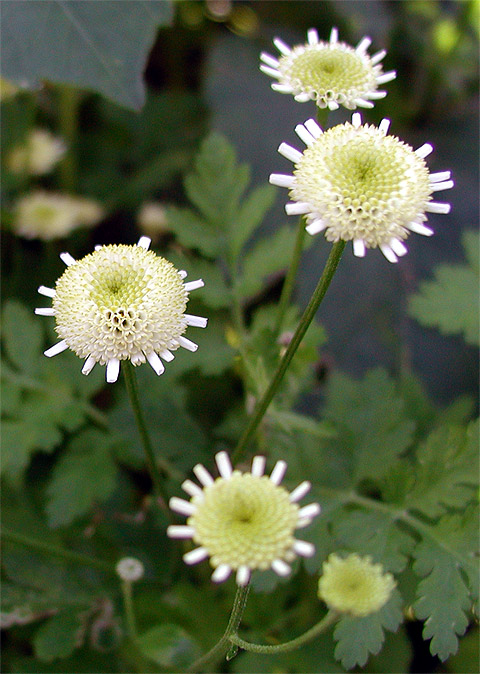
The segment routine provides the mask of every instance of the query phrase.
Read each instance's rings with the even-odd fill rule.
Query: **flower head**
[[[272,84],[272,89],[281,93],[293,94],[298,103],[313,99],[320,108],[337,109],[341,105],[352,110],[357,107],[372,108],[372,101],[386,96],[386,91],[378,90],[378,86],[394,79],[397,74],[393,71],[383,73],[380,62],[386,54],[385,50],[380,51],[370,57],[367,52],[371,39],[365,36],[355,48],[338,41],[338,30],[333,28],[328,42],[320,41],[316,29],[309,29],[307,43],[290,48],[280,38],[275,38],[274,43],[281,55],[279,59],[265,53],[261,54],[261,71],[279,81]]]
[[[54,289],[41,286],[38,292],[54,299],[52,308],[35,309],[37,314],[56,317],[56,333],[62,340],[44,352],[49,358],[69,348],[86,361],[81,372],[88,375],[96,363],[106,364],[106,379],[109,383],[117,380],[121,361],[129,359],[135,366],[147,360],[158,376],[165,370],[162,361],[171,361],[174,357],[172,352],[180,347],[195,352],[197,345],[183,336],[187,326],[206,327],[207,319],[185,313],[189,292],[204,285],[202,280],[184,283],[186,272],[179,271],[169,262],[148,249],[151,240],[143,236],[137,245],[116,245],[98,246],[94,252],[76,262],[67,252],[59,256],[68,267],[58,280]]]
[[[58,162],[64,155],[67,149],[63,140],[53,135],[47,130],[38,128],[31,131],[24,144],[14,147],[8,158],[8,164],[11,171],[15,173],[20,173],[25,172],[32,175],[44,175],[50,172]]]
[[[370,556],[361,557],[354,553],[343,559],[333,552],[323,564],[323,574],[319,580],[318,595],[327,605],[332,610],[358,617],[364,617],[379,610],[387,603],[396,584],[392,574],[385,573],[381,564],[374,564]]]
[[[141,561],[132,557],[125,557],[120,559],[115,568],[118,575],[124,582],[134,582],[140,580],[144,574],[144,567]]]
[[[186,525],[168,527],[167,534],[173,538],[190,538],[200,546],[184,555],[184,561],[188,564],[195,564],[209,557],[214,570],[211,578],[216,582],[224,581],[235,569],[237,585],[242,586],[248,584],[253,569],[265,570],[271,568],[279,575],[284,576],[290,573],[289,563],[297,556],[311,556],[314,552],[313,544],[294,538],[295,529],[306,526],[321,510],[316,502],[301,508],[296,504],[310,490],[310,483],[304,481],[290,494],[280,483],[286,471],[286,462],[278,461],[269,477],[264,475],[265,457],[257,456],[253,459],[251,472],[233,471],[227,452],[219,452],[215,457],[220,476],[215,481],[202,465],[198,464],[193,470],[204,489],[188,479],[181,487],[192,497],[189,501],[174,497],[170,501],[171,509],[188,517]]]
[[[137,222],[140,229],[143,233],[154,240],[161,234],[165,232],[167,227],[167,222],[166,208],[164,204],[153,202],[145,202],[141,208],[137,215]]]
[[[65,237],[78,227],[95,225],[103,216],[103,210],[96,202],[86,198],[42,191],[35,191],[24,196],[17,202],[12,226],[16,234],[28,239],[50,240]]]
[[[429,236],[434,232],[423,224],[427,219],[426,212],[449,213],[450,204],[431,201],[432,192],[454,187],[448,171],[430,174],[424,159],[433,149],[431,145],[425,144],[415,150],[392,135],[387,135],[390,122],[384,119],[378,127],[361,123],[360,113],[353,113],[352,122],[335,126],[323,132],[312,118],[296,128],[296,132],[308,147],[302,153],[285,143],[280,144],[279,152],[295,164],[293,175],[273,174],[269,178],[272,184],[288,188],[292,202],[285,206],[286,213],[306,215],[307,231],[312,235],[324,230],[327,241],[352,240],[355,255],[364,257],[366,248],[379,247],[390,262],[394,262],[408,251],[403,243],[410,231]]]

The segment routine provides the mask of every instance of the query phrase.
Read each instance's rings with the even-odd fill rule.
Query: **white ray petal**
[[[119,375],[120,367],[120,360],[116,358],[112,358],[107,362],[106,369],[106,379],[107,383],[113,383],[117,381]]]
[[[310,118],[304,122],[304,125],[310,133],[314,138],[317,138],[321,136],[323,132],[321,128],[317,123],[315,120]]]
[[[311,483],[308,481],[304,481],[297,486],[290,494],[289,498],[292,503],[300,501],[309,491],[311,488]]]
[[[314,235],[322,231],[327,228],[327,223],[326,223],[320,219],[316,219],[306,226],[306,230],[310,235]]]
[[[407,254],[408,250],[401,240],[400,239],[392,238],[389,243],[389,245],[395,254],[399,257],[401,257]]]
[[[360,41],[355,50],[358,53],[365,53],[372,41],[370,37],[366,36]]]
[[[357,239],[353,240],[353,251],[355,256],[360,257],[364,257],[366,252],[366,247],[364,241],[360,239]]]
[[[175,497],[171,497],[169,501],[169,505],[170,509],[180,514],[187,516],[187,517],[195,513],[197,508],[194,504],[181,498]]]
[[[220,564],[214,571],[211,576],[212,581],[217,583],[225,581],[230,575],[232,570],[228,564]]]
[[[298,163],[303,156],[301,152],[284,142],[279,145],[278,152],[283,156],[294,163]]]
[[[159,354],[161,358],[167,362],[169,362],[173,361],[174,357],[175,357],[174,354],[170,351],[166,349],[160,351]]]
[[[310,28],[307,32],[307,39],[309,44],[311,45],[318,44],[319,40],[319,38],[317,30],[313,28]]]
[[[207,470],[202,464],[198,464],[194,466],[193,471],[200,483],[205,487],[206,487],[214,483],[214,479]]]
[[[276,559],[272,561],[271,566],[272,570],[280,576],[284,577],[289,575],[291,571],[291,567],[287,563],[280,559]]]
[[[305,557],[310,557],[314,555],[315,551],[315,546],[311,543],[301,540],[295,540],[293,546],[294,551],[300,556]]]
[[[227,453],[228,452],[222,451],[215,454],[215,460],[220,474],[222,478],[227,479],[231,477],[233,471],[231,463]]]
[[[53,289],[42,285],[38,287],[38,293],[44,296],[50,297],[51,298],[55,297],[56,293],[57,292]]]
[[[454,181],[452,180],[447,180],[449,181],[439,182],[430,182],[432,191],[438,191],[448,189],[450,189],[454,187]]]
[[[183,315],[186,320],[187,325],[194,327],[197,327],[204,328],[207,326],[208,320],[207,318],[186,314]]]
[[[271,86],[272,90],[273,90],[280,93],[289,94],[293,93],[293,90],[290,84],[284,83],[272,83]]]
[[[47,308],[35,308],[34,314],[38,315],[45,316],[54,316],[55,314],[54,310],[51,306]]]
[[[391,81],[396,78],[396,71],[389,71],[385,73],[376,77],[377,84],[381,85]]]
[[[156,353],[152,351],[152,352],[146,354],[147,360],[156,374],[160,376],[165,370],[165,368],[160,358]]]
[[[428,156],[433,150],[433,146],[429,143],[425,143],[417,149],[415,150],[415,154],[421,158],[424,158]]]
[[[198,280],[185,283],[184,287],[187,292],[190,292],[196,289],[198,289],[204,286],[204,282],[202,279],[198,279]]]
[[[307,519],[311,520],[320,513],[320,507],[318,503],[311,503],[301,508],[298,513],[299,519]]]
[[[247,585],[250,579],[250,567],[243,565],[238,568],[236,575],[236,581],[237,585],[242,587]]]
[[[429,179],[430,183],[434,183],[446,181],[450,179],[451,177],[451,171],[445,171],[441,172],[438,172],[430,174]]]
[[[407,226],[411,231],[421,235],[427,236],[431,236],[435,233],[434,232],[433,230],[420,223],[412,222],[410,222]]]
[[[260,477],[263,476],[265,468],[266,460],[264,456],[257,455],[253,458],[252,463],[251,474],[256,477]]]
[[[61,252],[59,256],[62,261],[63,261],[65,265],[69,266],[75,264],[76,260],[67,252]]]
[[[181,485],[182,489],[192,497],[195,497],[203,499],[203,490],[196,484],[192,481],[187,479]]]
[[[202,561],[208,557],[208,552],[204,547],[199,547],[183,555],[183,559],[185,563],[191,565],[196,564]]]
[[[387,93],[387,91],[381,90],[377,90],[373,91],[369,91],[366,95],[366,98],[373,100],[378,100],[386,97]]]
[[[278,70],[267,65],[262,64],[258,67],[262,72],[270,76],[275,78],[279,78],[280,74]]]
[[[449,203],[433,202],[434,201],[427,203],[425,210],[429,212],[443,214],[447,214],[451,211],[451,206]]]
[[[290,202],[285,205],[285,210],[288,215],[302,215],[311,212],[311,205],[307,203],[303,202]]]
[[[44,350],[44,355],[48,357],[52,357],[62,352],[68,348],[68,346],[65,340],[62,340],[56,344],[45,351]]]
[[[295,131],[299,137],[305,144],[305,145],[310,146],[314,143],[316,139],[310,133],[304,125],[299,124],[295,127]]]
[[[194,527],[183,525],[171,525],[167,527],[167,535],[171,538],[186,539],[191,538],[195,535],[195,531]]]
[[[96,359],[92,356],[88,356],[84,363],[84,364],[81,371],[83,375],[88,375],[93,369],[96,364]]]
[[[270,479],[274,484],[279,485],[284,477],[287,468],[287,464],[284,460],[279,460],[275,465],[270,476]]]
[[[183,270],[179,270],[178,273],[178,274],[182,280],[186,278],[188,275],[187,271]]]
[[[291,50],[280,38],[274,38],[273,42],[276,47],[283,55],[287,55],[290,54]]]
[[[371,101],[364,99],[360,98],[356,98],[358,99],[355,99],[355,104],[359,107],[366,109],[370,109],[374,107],[374,105]]]
[[[362,122],[362,118],[360,113],[353,113],[352,116],[352,124],[355,128],[359,128],[361,126]]]
[[[278,68],[279,63],[278,59],[269,54],[263,51],[260,55],[260,59],[267,65],[273,68]]]
[[[194,352],[198,349],[198,345],[190,340],[182,336],[178,337],[178,342],[180,346],[192,352]]]
[[[281,174],[271,174],[269,177],[270,184],[282,187],[289,188],[293,187],[295,183],[295,177],[291,175]]]
[[[380,244],[380,248],[382,252],[388,261],[392,263],[396,263],[398,261],[397,257],[392,249],[389,245],[385,244]]]
[[[386,56],[387,52],[386,50],[380,50],[374,54],[370,57],[370,61],[371,65],[375,65],[381,61]]]
[[[334,44],[338,42],[338,29],[335,27],[333,27],[330,34],[330,44]]]
[[[339,109],[339,105],[336,101],[332,100],[328,102],[327,107],[332,111]]]
[[[295,101],[302,103],[313,99],[314,95],[310,93],[306,92],[300,92],[294,96]]]
[[[151,243],[151,239],[150,238],[146,236],[142,236],[139,240],[137,245],[147,250],[149,249]]]

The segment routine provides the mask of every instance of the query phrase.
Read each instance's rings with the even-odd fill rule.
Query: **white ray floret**
[[[235,571],[236,583],[240,586],[248,585],[253,571],[271,568],[280,576],[287,576],[291,570],[290,564],[296,556],[307,557],[314,555],[314,546],[306,541],[295,539],[293,535],[296,529],[307,525],[321,511],[317,502],[300,508],[297,504],[310,489],[310,482],[304,481],[290,493],[281,485],[287,466],[286,461],[278,460],[269,476],[264,475],[266,457],[258,456],[253,458],[250,472],[241,472],[232,468],[230,459],[224,450],[215,456],[219,477],[214,479],[200,463],[192,469],[202,487],[187,479],[182,486],[185,492],[191,497],[190,502],[174,496],[170,501],[171,509],[187,518],[186,525],[173,525],[167,528],[168,537],[182,539],[191,538],[199,546],[184,555],[184,561],[189,564],[195,564],[209,557],[213,568],[212,581],[223,582]]]

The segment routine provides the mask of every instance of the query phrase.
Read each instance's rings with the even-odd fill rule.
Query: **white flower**
[[[323,574],[319,580],[318,591],[319,598],[323,600],[330,609],[357,617],[364,617],[380,610],[390,598],[396,583],[391,573],[385,573],[382,564],[373,564],[371,556],[360,557],[356,554],[350,554],[344,559],[333,553],[323,565]]]
[[[46,241],[67,236],[75,229],[82,226],[90,226],[96,224],[101,218],[103,214],[102,208],[95,202],[86,198],[42,191],[35,191],[24,196],[16,203],[12,227],[14,232],[18,235],[28,239],[38,238]]]
[[[44,175],[50,172],[58,162],[64,155],[67,149],[63,140],[53,135],[50,131],[43,129],[33,129],[28,136],[24,144],[14,147],[8,158],[8,165],[12,172],[17,173],[25,172],[32,175]]]
[[[123,245],[98,246],[94,252],[77,261],[66,252],[59,255],[68,268],[56,282],[55,290],[41,285],[38,293],[53,298],[53,307],[36,309],[37,314],[56,317],[56,333],[62,340],[44,352],[46,356],[51,357],[69,348],[86,361],[81,372],[88,375],[96,363],[106,364],[106,379],[109,383],[117,381],[121,361],[129,359],[134,366],[147,361],[159,376],[165,371],[162,360],[168,362],[174,358],[173,351],[181,347],[194,352],[198,345],[183,336],[187,326],[206,327],[207,319],[185,313],[189,292],[204,285],[202,280],[184,283],[186,272],[177,270],[170,262],[148,250],[151,240],[143,236],[135,246]]]
[[[279,576],[287,576],[291,570],[289,563],[298,555],[307,557],[314,555],[314,545],[294,538],[295,529],[306,526],[321,511],[317,502],[300,508],[297,504],[310,489],[310,482],[302,482],[291,494],[280,484],[287,467],[285,461],[278,461],[269,477],[264,476],[265,458],[261,456],[254,457],[251,472],[233,471],[227,452],[219,452],[215,458],[220,476],[215,480],[201,464],[196,465],[193,470],[203,489],[190,480],[185,481],[181,487],[191,496],[190,501],[174,497],[169,501],[171,509],[188,517],[186,525],[173,525],[168,527],[167,534],[173,538],[190,538],[200,546],[185,554],[183,558],[187,564],[195,564],[210,556],[210,563],[214,568],[212,580],[222,583],[235,569],[237,585],[244,586],[249,582],[252,570],[272,568]]]
[[[279,59],[265,53],[261,54],[261,71],[279,81],[272,84],[272,89],[281,93],[293,94],[296,101],[303,102],[314,99],[318,107],[335,110],[341,105],[351,110],[357,107],[370,108],[374,107],[371,101],[386,97],[386,91],[378,90],[378,86],[394,79],[397,74],[393,71],[382,73],[380,62],[386,54],[385,50],[380,51],[370,57],[366,52],[372,40],[368,37],[364,37],[355,49],[344,42],[338,42],[338,29],[332,28],[329,42],[320,41],[316,29],[308,30],[308,43],[291,48],[278,38],[274,38],[274,43],[281,55]]]
[[[132,557],[124,557],[116,565],[116,571],[118,575],[123,581],[130,582],[134,582],[140,580],[144,574],[144,567],[141,561]]]
[[[303,153],[285,143],[281,143],[278,152],[295,164],[293,175],[273,174],[269,178],[272,184],[288,188],[291,201],[285,208],[287,214],[306,215],[307,231],[313,235],[324,230],[327,241],[352,240],[355,255],[363,257],[367,248],[379,247],[390,262],[394,262],[408,251],[403,242],[411,231],[428,236],[434,232],[423,224],[427,219],[426,213],[449,213],[450,204],[431,201],[431,193],[453,187],[449,171],[430,174],[424,159],[434,149],[428,143],[415,150],[395,137],[387,134],[390,122],[386,118],[378,126],[362,125],[360,113],[353,113],[352,122],[335,126],[324,132],[311,118],[294,130],[307,146]]]

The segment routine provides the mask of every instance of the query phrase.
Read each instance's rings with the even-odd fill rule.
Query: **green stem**
[[[137,637],[135,614],[133,605],[132,586],[132,581],[122,581],[121,586],[127,627],[128,635],[134,642]]]
[[[66,153],[60,164],[60,183],[62,190],[72,193],[75,189],[77,173],[76,148],[78,125],[78,112],[80,100],[80,95],[78,91],[72,87],[67,85],[63,85],[59,87],[59,122],[60,132],[63,139],[67,144],[68,148]]]
[[[256,408],[249,422],[232,455],[232,461],[237,461],[251,439],[267,410],[299,345],[316,313],[324,297],[336,270],[345,246],[345,241],[341,240],[333,245],[321,277],[301,318],[293,337],[286,350],[284,355],[270,384]]]
[[[263,654],[273,654],[297,649],[315,638],[325,631],[329,627],[337,621],[339,614],[333,611],[329,611],[323,619],[303,634],[298,637],[287,642],[275,645],[264,645],[248,642],[242,639],[236,634],[230,636],[230,641],[234,644],[247,651]]]
[[[148,468],[157,496],[162,500],[165,505],[168,503],[168,495],[164,486],[164,480],[167,475],[173,476],[173,471],[166,460],[156,458],[151,444],[139,398],[138,387],[136,376],[133,365],[126,359],[122,364],[122,370],[124,374],[127,391],[129,396],[137,427],[145,454]]]
[[[13,532],[3,528],[1,535],[2,541],[17,544],[31,549],[35,551],[60,558],[66,561],[90,567],[103,572],[116,576],[116,572],[114,567],[107,563],[85,555],[68,550],[34,539],[32,539],[27,536]]]
[[[223,653],[226,654],[229,649],[232,635],[237,631],[245,609],[249,591],[249,585],[242,587],[238,587],[234,601],[229,621],[223,635],[216,645],[209,650],[206,654],[195,661],[186,671],[189,672],[201,672],[207,664]]]
[[[284,282],[279,302],[278,314],[274,330],[275,336],[278,336],[281,330],[285,314],[291,298],[295,281],[297,274],[302,253],[306,231],[304,218],[302,216],[297,223],[297,231],[292,258]]]

